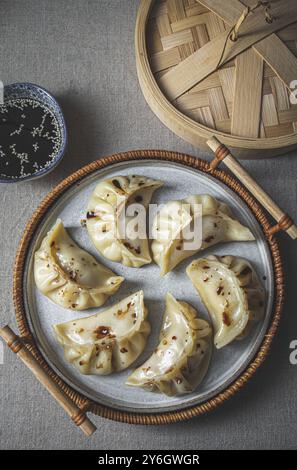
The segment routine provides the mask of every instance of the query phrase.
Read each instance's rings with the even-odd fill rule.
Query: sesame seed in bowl
[[[4,102],[0,106],[0,182],[8,183],[34,179],[47,174],[55,168],[64,156],[67,143],[67,132],[64,118],[59,104],[51,94],[40,86],[29,83],[18,83],[4,86]]]

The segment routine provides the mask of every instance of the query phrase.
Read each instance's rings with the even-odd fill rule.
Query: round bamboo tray
[[[295,0],[278,0],[268,3],[272,7],[260,5],[254,9],[256,0],[246,0],[242,3],[238,0],[142,0],[138,12],[135,35],[137,68],[140,85],[145,98],[151,108],[163,123],[179,136],[195,146],[205,148],[205,142],[214,135],[232,150],[235,156],[243,158],[260,158],[280,155],[297,147],[297,101],[291,91],[297,86],[291,83],[297,79],[297,11]]]
[[[93,162],[74,173],[65,179],[47,195],[28,222],[19,246],[14,269],[13,290],[14,304],[20,337],[16,337],[8,328],[0,329],[0,334],[5,340],[13,351],[23,360],[47,389],[68,413],[74,422],[83,429],[86,434],[91,435],[95,428],[86,416],[86,412],[90,411],[103,417],[128,423],[139,424],[158,424],[171,423],[191,418],[212,410],[234,395],[252,376],[267,356],[273,339],[276,333],[280,319],[284,300],[284,277],[281,257],[275,235],[278,230],[286,230],[290,227],[296,229],[291,223],[280,222],[275,226],[271,226],[265,213],[254,196],[237,180],[225,172],[216,168],[220,160],[232,157],[222,150],[222,146],[217,147],[216,142],[212,142],[212,147],[216,153],[215,164],[211,164],[198,158],[183,154],[166,151],[143,150],[116,154]],[[26,258],[30,249],[30,244],[38,227],[47,212],[65,191],[72,186],[79,184],[80,180],[96,170],[108,167],[116,163],[144,159],[154,161],[163,160],[178,163],[198,170],[206,174],[210,173],[214,178],[223,183],[237,194],[249,208],[259,223],[267,240],[267,245],[270,252],[274,271],[274,298],[273,311],[270,324],[259,348],[257,353],[252,361],[236,380],[214,397],[203,403],[183,410],[157,414],[145,413],[136,413],[121,411],[104,406],[79,393],[65,382],[62,377],[55,372],[41,353],[30,326],[24,303],[24,282]]]

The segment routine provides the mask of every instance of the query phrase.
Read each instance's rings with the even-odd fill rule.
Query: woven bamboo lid
[[[244,4],[238,0],[142,0],[138,14],[136,29],[136,57],[139,80],[145,97],[154,112],[171,130],[195,146],[204,147],[207,139],[214,135],[231,148],[235,155],[248,158],[275,156],[297,147],[297,106],[292,100],[292,82],[297,79],[297,11],[296,0],[276,0],[269,2],[258,2],[254,0],[245,0]]]

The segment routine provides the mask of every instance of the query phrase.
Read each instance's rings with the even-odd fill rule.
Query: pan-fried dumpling
[[[155,261],[161,268],[161,275],[164,275],[172,270],[182,261],[200,251],[220,242],[237,241],[245,241],[254,240],[254,237],[249,229],[234,218],[230,209],[225,203],[220,202],[210,195],[195,195],[182,200],[170,201],[164,205],[156,215],[153,223],[152,234],[154,239],[152,246],[153,257]],[[197,242],[193,243],[186,236],[190,237],[196,222],[201,226],[201,216],[202,218],[202,224],[201,235],[195,231]],[[185,243],[189,243],[187,247]]]
[[[155,190],[162,186],[162,182],[147,178],[143,176],[131,175],[133,176],[117,176],[100,182],[96,187],[89,201],[87,209],[87,226],[88,232],[95,246],[101,254],[110,260],[118,262],[130,267],[140,267],[146,264],[151,263],[151,259],[145,227],[146,215],[146,211]],[[122,230],[124,226],[127,230]]]
[[[208,369],[211,357],[212,349],[212,331],[210,325],[205,320],[197,318],[197,313],[195,309],[187,303],[175,300],[171,294],[167,294],[166,301],[166,309],[160,336],[160,342],[157,348],[149,359],[140,367],[136,369],[128,379],[126,384],[141,387],[150,391],[161,392],[169,396],[174,396],[189,393],[196,389],[203,379]]]
[[[43,240],[40,247],[35,253],[34,266],[34,274],[37,287],[43,294],[62,307],[75,310],[79,310],[101,306],[107,299],[110,296],[116,292],[125,278],[117,276],[108,268],[97,262],[95,258],[76,244],[68,234],[63,225],[62,221],[58,219],[56,223]]]
[[[187,267],[187,273],[198,292],[210,315],[213,323],[215,336],[214,337],[215,346],[219,349],[236,339],[240,339],[246,335],[253,323],[258,321],[264,316],[265,300],[265,292],[256,273],[250,263],[246,260],[238,257],[230,256],[226,256],[220,257],[212,255],[194,261]]]
[[[143,292],[139,291],[106,310],[91,316],[74,320],[53,326],[59,343],[64,347],[65,360],[74,365],[81,374],[85,374],[106,375],[123,370],[130,366],[139,356],[142,352],[145,346],[147,338],[150,332],[150,325],[146,319],[147,315],[147,310],[144,304],[143,296]]]

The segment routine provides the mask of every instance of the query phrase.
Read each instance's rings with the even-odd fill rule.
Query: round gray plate
[[[88,175],[79,185],[75,184],[66,191],[46,214],[31,243],[26,263],[24,280],[25,308],[33,332],[40,349],[49,363],[64,380],[74,388],[98,403],[121,410],[143,412],[162,412],[182,409],[205,401],[214,396],[238,377],[254,356],[266,332],[272,310],[274,294],[273,267],[268,247],[259,225],[250,211],[236,194],[212,177],[181,164],[159,161],[143,160],[120,163]],[[209,317],[195,290],[185,273],[185,268],[193,258],[189,258],[161,280],[158,265],[152,264],[139,269],[129,268],[106,260],[97,253],[88,236],[87,230],[81,227],[80,220],[85,218],[88,199],[99,180],[113,176],[139,174],[164,181],[164,187],[156,192],[152,202],[160,203],[173,199],[181,199],[193,194],[208,193],[229,204],[237,218],[250,227],[256,238],[257,242],[242,242],[223,244],[211,248],[203,252],[203,256],[212,253],[220,255],[232,254],[247,258],[255,267],[265,287],[267,295],[267,305],[265,317],[261,323],[256,326],[244,341],[236,341],[221,350],[215,350],[206,378],[196,391],[189,395],[173,398],[126,386],[124,382],[132,370],[146,360],[158,343],[159,330],[165,306],[165,295],[169,291],[178,299],[191,303],[205,319]],[[104,377],[79,375],[78,371],[64,360],[62,348],[57,344],[53,332],[52,325],[79,317],[83,317],[104,309],[139,289],[144,289],[145,301],[148,308],[152,331],[143,354],[131,368],[123,372]],[[125,277],[125,281],[117,293],[102,308],[79,312],[68,311],[56,305],[37,291],[33,278],[33,256],[41,241],[58,217],[62,219],[67,229],[80,246],[87,250],[116,273]]]

